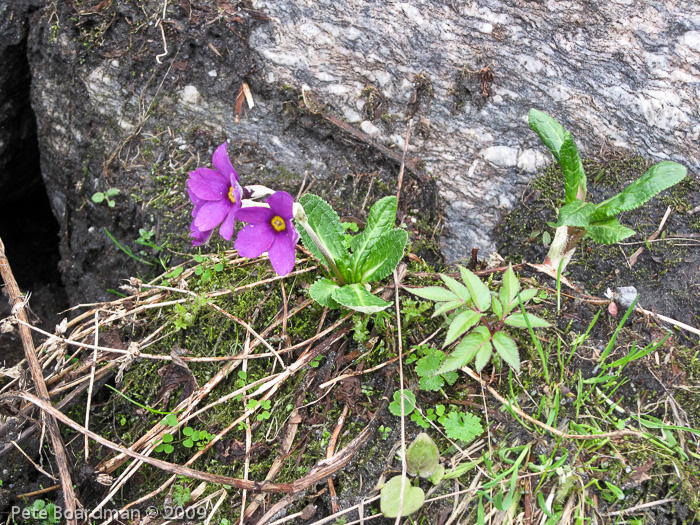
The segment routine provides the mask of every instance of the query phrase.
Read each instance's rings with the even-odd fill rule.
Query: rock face
[[[350,122],[362,127],[372,126],[377,141],[402,148],[406,116],[424,123],[424,134],[414,134],[409,151],[426,163],[426,168],[437,178],[446,207],[445,252],[450,260],[466,256],[473,246],[492,249],[491,234],[504,208],[512,206],[533,173],[549,159],[525,120],[532,106],[551,114],[572,132],[583,154],[594,155],[602,148],[620,148],[661,160],[670,159],[685,163],[696,174],[700,165],[700,125],[698,107],[700,84],[700,4],[693,1],[636,3],[629,0],[576,2],[568,1],[390,1],[369,3],[359,0],[326,0],[299,2],[256,0],[255,5],[273,19],[271,23],[258,28],[251,36],[251,47],[261,55],[265,79],[307,86]],[[386,113],[398,117],[390,122],[369,122],[366,89],[376,89],[386,101]]]
[[[473,246],[493,250],[492,231],[548,156],[526,124],[531,106],[550,113],[572,132],[585,156],[616,147],[655,158],[682,161],[696,174],[700,164],[697,100],[700,94],[700,6],[695,2],[643,2],[593,0],[586,2],[508,0],[479,2],[425,0],[369,2],[357,0],[255,1],[251,4],[143,0],[127,2],[35,2],[0,6],[30,31],[25,42],[31,79],[31,105],[36,115],[41,166],[53,210],[61,228],[61,270],[72,303],[102,298],[118,279],[143,272],[144,265],[126,256],[104,231],[136,252],[139,229],[151,231],[158,243],[186,228],[190,218],[184,186],[188,171],[209,161],[213,147],[228,137],[232,159],[246,181],[269,181],[296,193],[302,178],[326,187],[338,206],[362,201],[366,193],[355,191],[372,176],[395,177],[409,121],[413,124],[408,154],[412,166],[420,166],[437,180],[444,210],[443,250],[449,261],[469,255]],[[114,209],[91,200],[93,193],[119,187]],[[243,82],[249,84],[255,106],[237,104]],[[420,212],[438,213],[436,203],[416,207]]]

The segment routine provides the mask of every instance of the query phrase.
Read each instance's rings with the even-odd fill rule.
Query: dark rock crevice
[[[32,293],[31,305],[41,321],[50,327],[57,319],[57,313],[67,307],[67,300],[59,269],[59,224],[52,211],[41,169],[36,117],[30,103],[31,76],[27,53],[28,33],[25,22],[20,19],[0,29],[0,61],[4,66],[0,76],[0,236],[3,240],[11,267],[21,289]],[[3,359],[9,363],[14,357],[13,347],[18,343],[12,336],[6,336],[0,346]],[[2,301],[2,316],[9,314],[7,302]],[[12,18],[22,13],[15,11]]]

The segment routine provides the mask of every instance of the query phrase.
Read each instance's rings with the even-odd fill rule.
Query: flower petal
[[[192,211],[192,217],[195,218],[197,214],[202,205],[207,201],[203,200],[198,197],[188,188],[188,194],[191,200],[194,205],[194,207]]]
[[[212,158],[212,162],[214,166],[226,179],[231,181],[231,182],[240,180],[230,161],[227,151],[227,143],[223,142],[215,151]]]
[[[194,224],[198,229],[203,231],[210,230],[220,225],[229,212],[232,206],[228,199],[224,199],[217,201],[208,201],[204,203],[197,213]]]
[[[213,230],[206,231],[202,231],[198,229],[195,225],[193,220],[190,226],[190,237],[192,238],[192,242],[193,246],[200,246],[208,241],[212,234]]]
[[[220,235],[226,240],[230,241],[233,234],[237,208],[234,204],[231,208],[228,214],[222,223],[219,230]]]
[[[293,216],[293,206],[294,202],[292,197],[287,192],[281,191],[277,191],[266,200],[266,203],[270,205],[270,208],[274,211],[275,215],[278,215],[286,219],[291,219]]]
[[[289,274],[293,269],[295,262],[295,245],[296,247],[295,236],[298,240],[298,235],[292,225],[287,221],[287,229],[275,235],[275,239],[272,245],[268,250],[271,263],[274,269],[278,275],[283,276]]]
[[[226,196],[228,192],[230,185],[228,178],[224,178],[222,174],[215,170],[207,168],[200,168],[191,172],[188,181],[188,187],[197,197],[207,200],[217,200]]]
[[[237,213],[237,217],[240,221],[252,224],[269,224],[270,219],[274,216],[273,211],[266,207],[256,206],[242,207]]]
[[[266,224],[254,225],[249,224],[240,231],[236,239],[234,247],[238,250],[239,255],[249,258],[255,258],[261,255],[265,252],[269,250],[275,239],[275,233],[270,226]]]

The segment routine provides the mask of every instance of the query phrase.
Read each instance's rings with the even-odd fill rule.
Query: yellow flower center
[[[236,203],[236,197],[233,186],[231,186],[228,193],[228,197],[230,201],[234,204]]]
[[[271,220],[271,224],[275,231],[280,232],[285,230],[286,228],[286,224],[284,220],[279,216],[274,216]]]

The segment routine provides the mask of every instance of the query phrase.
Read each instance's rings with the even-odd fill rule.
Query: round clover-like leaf
[[[404,476],[396,476],[390,480],[382,487],[380,501],[380,506],[382,514],[388,518],[394,518],[398,516],[400,510],[402,517],[408,516],[421,508],[425,499],[424,491],[419,487],[412,487],[408,478]],[[401,493],[403,487],[403,502],[401,502]]]

